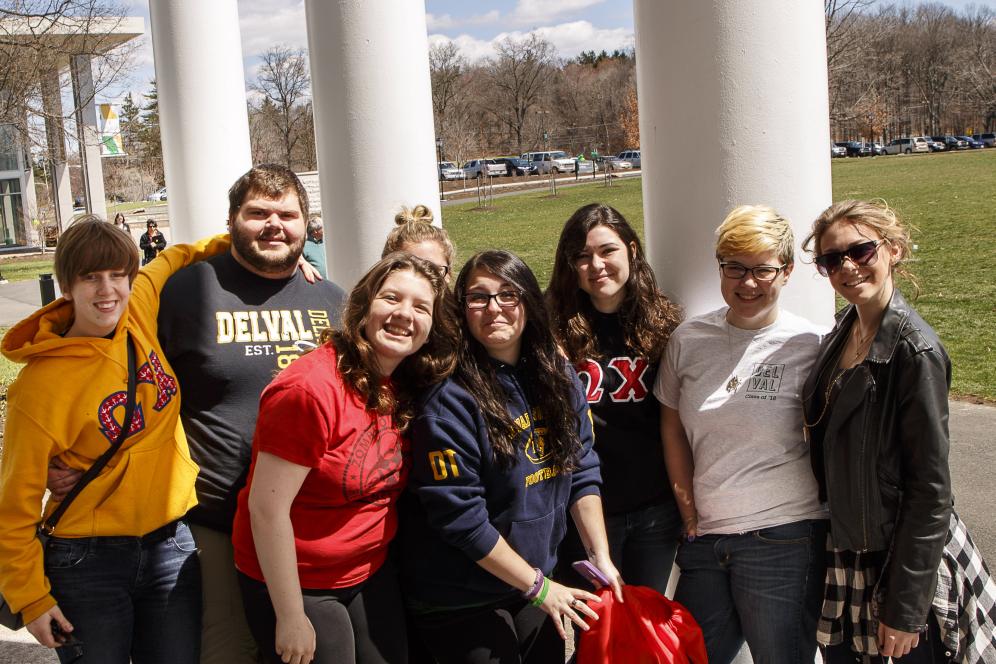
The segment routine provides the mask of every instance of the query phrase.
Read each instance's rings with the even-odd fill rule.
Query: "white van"
[[[912,138],[906,137],[891,140],[885,148],[887,154],[903,154],[930,152],[930,147],[927,141],[924,137],[914,137]]]
[[[640,149],[632,149],[621,152],[616,156],[620,159],[631,163],[633,169],[641,169],[641,153]]]

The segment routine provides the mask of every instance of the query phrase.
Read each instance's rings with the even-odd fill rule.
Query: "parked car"
[[[973,134],[972,138],[976,140],[984,143],[985,147],[996,147],[996,133],[982,133],[978,134]]]
[[[966,142],[966,143],[970,149],[981,149],[985,147],[985,143],[972,137],[968,136],[961,135],[956,137],[957,138]]]
[[[499,157],[495,161],[505,164],[506,168],[506,174],[510,177],[514,175],[523,176],[529,176],[537,173],[537,167],[530,162],[518,157]]]
[[[438,168],[438,175],[440,180],[459,180],[465,177],[464,171],[452,162],[439,162],[437,166]]]
[[[167,201],[167,187],[162,187],[162,188],[148,195],[146,198],[147,201]]]
[[[642,164],[641,157],[641,149],[631,149],[629,150],[625,150],[619,153],[617,157],[622,160],[629,161],[634,169],[640,169]]]
[[[968,144],[954,136],[948,135],[941,136],[935,136],[929,137],[935,142],[939,142],[944,144],[946,150],[955,150],[968,149]]]
[[[830,146],[831,154],[831,158],[838,158],[847,156],[847,151],[845,146],[841,143],[835,143],[831,142]]]
[[[631,162],[627,160],[621,159],[617,156],[609,155],[610,156],[600,157],[599,160],[605,168],[612,170],[628,170],[634,168]]]
[[[872,153],[871,148],[867,147],[864,143],[857,141],[846,141],[848,142],[837,143],[837,145],[845,148],[846,156],[861,157],[870,156]]]
[[[879,156],[887,154],[884,147],[881,143],[875,142],[866,142],[865,146],[870,149],[873,156]]]
[[[562,173],[573,173],[575,166],[575,159],[563,151],[544,151],[520,154],[520,158],[532,163],[537,169],[537,173],[544,174],[551,172]]]
[[[482,173],[491,177],[505,176],[507,172],[505,164],[501,163],[494,159],[475,159],[467,162],[463,165],[463,169],[467,178],[478,178]]]
[[[927,140],[922,137],[905,137],[891,140],[886,146],[886,150],[887,154],[903,154],[930,152],[930,147]]]
[[[946,144],[941,141],[934,140],[932,137],[926,136],[921,137],[927,142],[928,146],[930,152],[936,152],[945,151],[947,148]]]

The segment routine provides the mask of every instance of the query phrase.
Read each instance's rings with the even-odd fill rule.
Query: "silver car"
[[[440,180],[457,180],[464,179],[465,175],[464,171],[452,162],[439,162],[437,166],[438,168],[438,175]]]
[[[463,169],[467,178],[476,178],[483,174],[492,177],[506,176],[507,172],[507,168],[505,164],[492,159],[475,159],[467,162],[463,165]]]

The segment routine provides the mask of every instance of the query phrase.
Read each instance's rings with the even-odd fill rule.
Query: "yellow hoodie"
[[[137,387],[132,432],[101,473],[79,494],[57,525],[56,537],[141,536],[183,516],[196,502],[194,483],[199,469],[190,457],[180,418],[180,399],[177,382],[157,340],[158,295],[169,277],[184,266],[230,249],[227,233],[192,245],[174,245],[141,270],[134,281],[127,308],[111,338],[62,337],[73,317],[73,304],[60,298],[10,329],[2,343],[2,353],[11,360],[28,363],[8,390],[6,429],[0,466],[0,592],[13,611],[20,611],[26,624],[56,605],[44,572],[43,551],[35,531],[42,517],[52,512],[58,503],[50,501],[41,515],[49,463],[55,456],[79,471],[87,468],[114,442],[124,417],[128,374],[126,331],[136,346]]]

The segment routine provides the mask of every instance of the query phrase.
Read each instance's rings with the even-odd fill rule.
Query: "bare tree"
[[[482,113],[494,117],[509,130],[519,152],[524,148],[524,131],[530,111],[537,105],[549,81],[555,64],[555,49],[552,44],[532,33],[527,38],[519,40],[507,37],[495,44],[496,57],[488,62],[485,68],[490,82],[492,93],[482,106]]]
[[[94,94],[78,101],[81,105],[89,103],[111,85],[127,76],[133,65],[134,43],[114,47],[116,37],[109,34],[119,27],[123,9],[110,0],[4,0],[0,13],[0,97],[0,122],[17,127],[22,144],[44,147],[46,143],[40,123],[28,123],[25,118],[30,115],[45,119],[50,130],[64,127],[73,109],[67,108],[61,113],[52,112],[43,102],[42,88],[59,79],[59,72],[73,56],[89,56],[93,72]]]
[[[257,80],[251,87],[273,105],[276,112],[270,115],[283,142],[283,162],[292,169],[294,150],[300,136],[299,132],[302,123],[310,120],[310,115],[296,112],[298,104],[305,101],[310,91],[310,77],[305,55],[299,50],[293,50],[286,46],[279,45],[269,48],[261,57],[262,61],[257,76]]]
[[[865,10],[873,4],[875,0],[824,0],[828,68],[832,70],[840,66],[841,57],[852,51],[855,44],[859,43],[858,36],[854,28]]]
[[[453,42],[445,42],[430,46],[429,57],[433,108],[436,121],[436,130],[439,134],[441,125],[445,123],[448,110],[452,109],[454,105],[458,104],[464,101],[468,80],[466,76],[468,65],[466,58],[460,55],[458,47]]]

